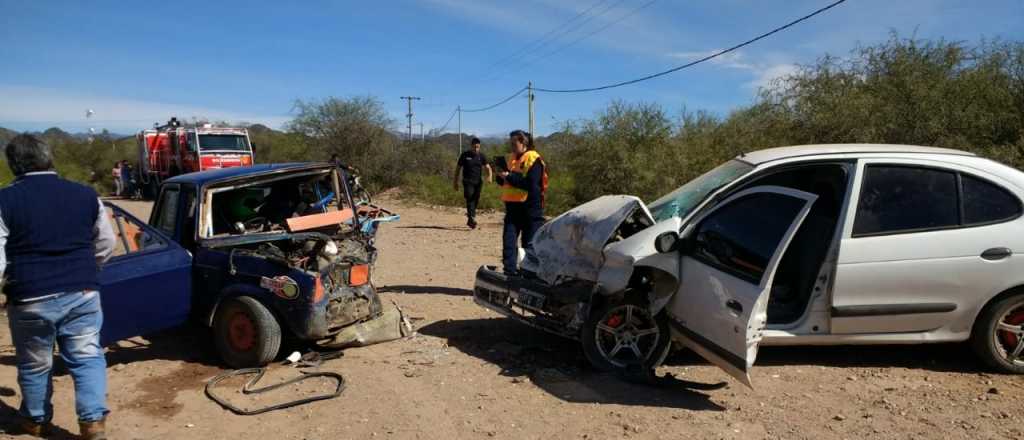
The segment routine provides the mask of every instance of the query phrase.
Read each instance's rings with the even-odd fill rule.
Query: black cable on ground
[[[205,395],[224,408],[238,415],[255,415],[297,406],[313,402],[332,399],[341,395],[347,385],[341,374],[333,372],[310,372],[302,371],[300,376],[269,386],[255,388],[257,383],[262,379],[267,370],[267,366],[258,368],[246,368],[225,372],[211,379],[205,386]],[[307,380],[320,377],[332,379],[336,382],[335,390],[329,394],[323,394],[256,409],[242,409],[215,394],[212,390],[220,383],[230,377],[256,375],[243,385],[242,393],[246,395],[264,393]],[[325,360],[336,358],[341,355],[341,351],[320,354],[314,352],[315,356],[303,356],[299,363],[300,367],[317,367]]]

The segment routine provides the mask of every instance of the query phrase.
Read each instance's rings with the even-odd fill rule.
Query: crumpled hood
[[[599,273],[604,263],[604,248],[622,223],[639,208],[650,216],[641,200],[635,196],[614,195],[600,197],[570,210],[546,223],[539,229],[532,242],[532,250],[526,257],[522,267],[533,272],[541,279],[550,284],[556,284],[568,278],[597,281]]]

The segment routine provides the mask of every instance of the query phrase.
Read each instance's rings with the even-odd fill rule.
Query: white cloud
[[[799,66],[791,62],[782,62],[774,61],[756,62],[750,61],[742,51],[733,51],[707,61],[710,65],[748,72],[755,78],[743,84],[744,88],[756,89],[770,86],[774,80],[799,72]],[[705,51],[675,52],[668,53],[667,57],[688,61],[696,61],[712,55],[721,51],[721,48]],[[782,58],[778,56],[772,56],[776,60]]]
[[[94,96],[61,90],[0,84],[0,94],[3,98],[3,103],[0,107],[0,125],[10,128],[33,129],[57,126],[68,130],[83,131],[92,126],[98,130],[106,129],[121,134],[131,133],[150,126],[155,122],[163,122],[173,115],[185,119],[193,117],[227,121],[260,123],[277,129],[292,118],[281,115],[262,115],[228,110],[141,100],[102,96]],[[93,117],[87,119],[85,115],[88,108],[94,111]]]
[[[774,64],[756,70],[756,78],[743,86],[754,89],[766,88],[772,85],[773,81],[780,79],[780,80],[799,71],[799,66],[795,64]]]

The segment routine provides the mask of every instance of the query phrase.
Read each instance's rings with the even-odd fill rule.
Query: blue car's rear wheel
[[[243,296],[226,300],[218,307],[213,324],[217,349],[225,363],[234,368],[258,367],[273,361],[280,349],[282,337],[280,326],[277,321],[267,308],[253,298]]]

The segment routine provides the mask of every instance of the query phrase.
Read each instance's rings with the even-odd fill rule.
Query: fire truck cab
[[[137,136],[139,151],[139,176],[148,193],[153,196],[163,180],[182,174],[205,170],[253,165],[254,161],[252,146],[246,128],[215,127],[209,124],[186,126],[173,117],[166,124],[141,131]]]

